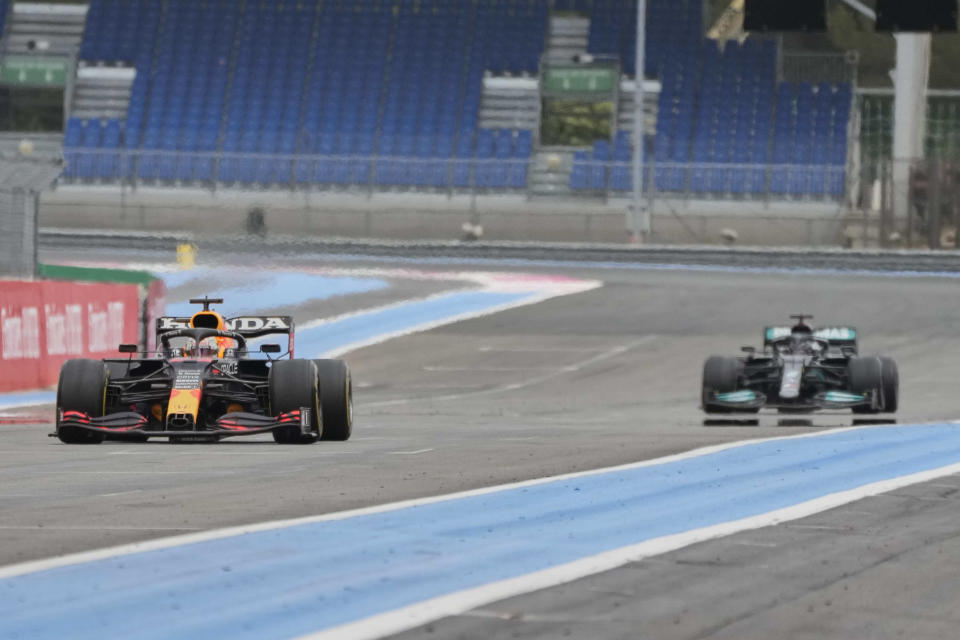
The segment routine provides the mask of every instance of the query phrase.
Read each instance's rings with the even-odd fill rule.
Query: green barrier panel
[[[41,264],[37,267],[37,275],[43,278],[62,280],[121,283],[148,286],[158,278],[147,272],[104,268],[92,268],[57,265]]]

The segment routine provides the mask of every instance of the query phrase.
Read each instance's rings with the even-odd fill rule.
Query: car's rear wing
[[[225,330],[235,332],[247,338],[255,338],[273,334],[286,334],[292,337],[295,330],[295,324],[293,318],[289,316],[242,316],[223,320]],[[163,334],[173,330],[190,328],[190,317],[159,317],[156,324],[156,334],[158,339]]]
[[[854,327],[840,326],[833,326],[829,327],[820,327],[813,330],[813,337],[827,340],[832,347],[841,348],[848,347],[857,348],[857,332]],[[791,327],[785,326],[764,327],[764,347],[767,347],[775,341],[791,335]]]

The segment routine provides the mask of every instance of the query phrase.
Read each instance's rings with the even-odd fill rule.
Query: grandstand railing
[[[645,192],[649,198],[666,197],[670,198],[697,199],[720,196],[731,199],[754,200],[800,200],[843,201],[848,188],[848,174],[845,165],[806,164],[709,163],[695,162],[661,162],[649,157],[645,162],[644,176]],[[628,161],[613,162],[592,160],[581,163],[584,169],[580,175],[571,175],[571,188],[576,192],[603,192],[609,197],[629,197],[632,186],[631,174],[633,165]],[[585,177],[580,183],[581,175]]]
[[[398,156],[287,154],[223,152],[187,152],[149,149],[117,150],[72,148],[65,150],[66,166],[61,179],[74,184],[114,183],[134,187],[141,185],[193,186],[213,190],[221,187],[294,190],[315,189],[349,189],[361,192],[401,188],[427,192],[484,192],[525,193],[532,160],[525,158],[430,158]],[[735,200],[796,200],[841,201],[848,189],[848,174],[845,165],[664,162],[646,159],[644,177],[647,197],[695,199],[722,197]],[[629,161],[586,160],[570,175],[571,194],[587,197],[627,198],[632,190],[632,166]]]
[[[62,177],[72,182],[139,184],[195,185],[212,189],[222,185],[239,187],[300,189],[318,187],[351,187],[370,190],[381,188],[404,187],[427,190],[485,189],[511,191],[526,189],[530,158],[483,158],[294,154],[225,152],[190,152],[148,149],[122,150],[71,148],[64,150],[66,165]]]

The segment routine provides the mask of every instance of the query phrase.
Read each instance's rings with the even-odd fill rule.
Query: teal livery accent
[[[851,327],[824,327],[814,330],[814,337],[835,341],[852,341],[856,340],[856,330]]]
[[[859,394],[836,391],[829,391],[825,393],[824,399],[829,402],[846,403],[858,402],[862,401],[866,398],[863,394]]]
[[[746,390],[741,390],[741,391],[718,393],[716,399],[721,402],[737,403],[741,402],[745,403],[754,401],[757,397],[754,391]]]
[[[790,327],[767,327],[765,331],[765,342],[771,342],[777,339],[785,337],[790,335]]]

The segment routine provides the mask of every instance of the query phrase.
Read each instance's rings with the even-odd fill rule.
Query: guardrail
[[[73,229],[47,229],[40,230],[41,248],[48,249],[75,247],[79,241],[85,246],[104,249],[121,248],[163,252],[173,256],[178,244],[190,242],[198,246],[200,252],[236,256],[244,252],[272,251],[280,255],[350,256],[380,258],[483,261],[487,260],[524,262],[545,261],[576,263],[613,263],[673,266],[679,265],[791,271],[869,273],[914,272],[918,274],[948,273],[960,275],[960,255],[954,252],[923,250],[874,250],[761,248],[702,246],[624,245],[585,243],[419,241],[382,241],[363,239],[318,239],[295,236],[272,236],[267,239],[241,235],[217,237],[196,236],[191,234],[151,234],[139,232],[102,232]]]

